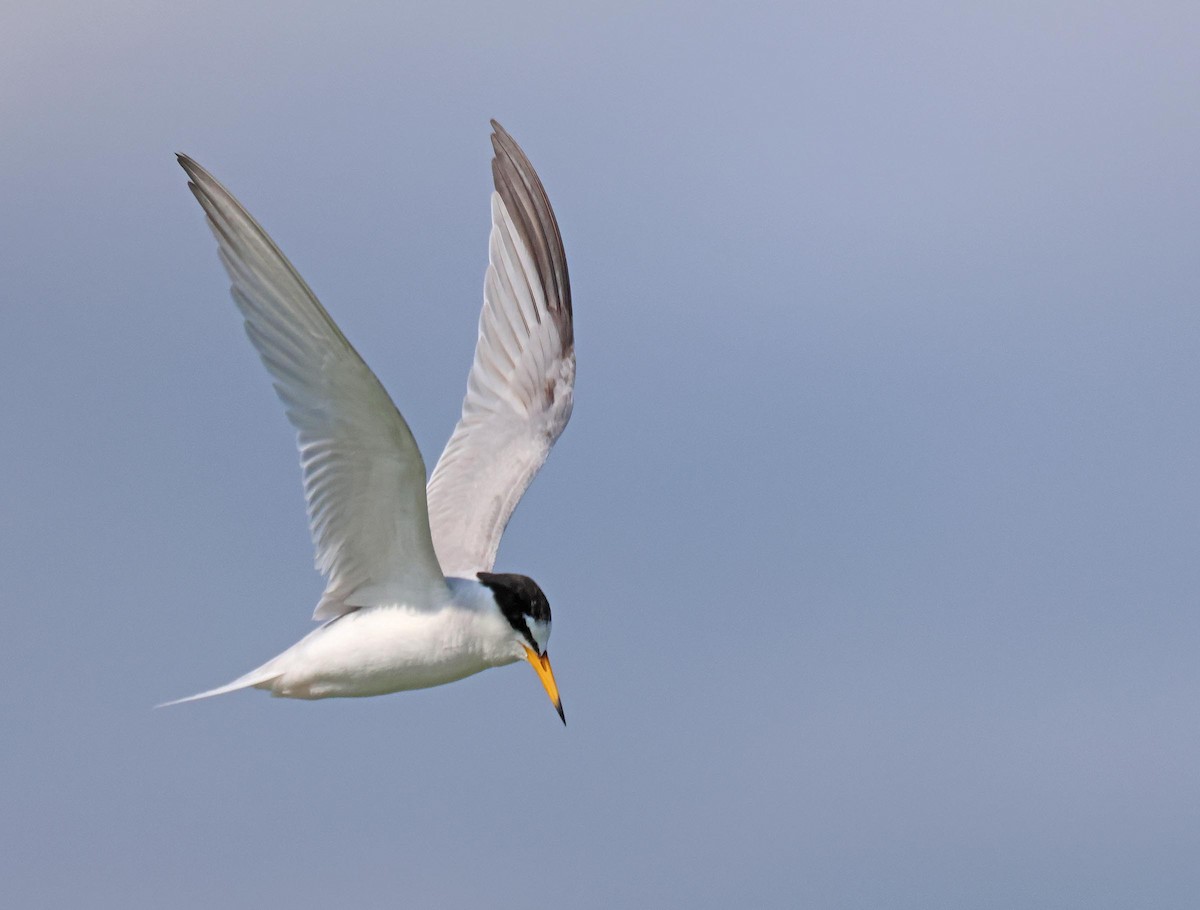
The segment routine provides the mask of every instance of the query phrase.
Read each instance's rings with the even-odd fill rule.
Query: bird
[[[316,566],[327,582],[312,618],[323,623],[279,655],[227,684],[164,704],[173,705],[251,688],[294,699],[373,696],[446,684],[489,669],[524,660],[532,666],[564,725],[566,720],[547,649],[551,631],[551,606],[540,586],[526,575],[493,572],[500,538],[516,506],[571,417],[576,366],[570,281],[560,230],[542,182],[522,149],[501,125],[492,119],[491,229],[478,335],[460,418],[427,483],[425,464],[410,428],[381,383],[275,243],[231,193],[188,155],[176,155],[213,234],[249,339],[269,373],[296,434]]]

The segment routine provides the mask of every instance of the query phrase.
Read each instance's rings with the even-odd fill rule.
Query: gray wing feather
[[[522,150],[500,125],[492,120],[493,164],[492,227],[478,340],[460,420],[435,469],[428,488],[430,523],[437,554],[446,575],[470,577],[493,568],[499,541],[515,507],[570,418],[575,374],[574,340],[569,277],[560,232],[542,183]]]
[[[231,294],[244,318],[246,332],[274,380],[274,386],[298,435],[298,445],[317,568],[327,576],[327,587],[313,617],[330,619],[358,607],[401,602],[418,608],[438,603],[446,588],[430,535],[423,460],[407,425],[382,386],[287,259],[238,201],[201,167],[185,155],[178,156],[219,244],[219,255],[232,281]]]

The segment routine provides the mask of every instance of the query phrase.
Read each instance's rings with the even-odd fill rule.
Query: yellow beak
[[[565,717],[557,687],[554,677],[548,654],[539,655],[528,646],[524,646],[526,654],[526,658],[537,674],[556,709],[564,725],[566,724]]]

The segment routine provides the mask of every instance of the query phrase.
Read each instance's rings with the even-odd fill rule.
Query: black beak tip
[[[559,716],[562,721],[563,725],[566,726],[565,714],[563,709],[561,703],[556,703],[555,707]]]

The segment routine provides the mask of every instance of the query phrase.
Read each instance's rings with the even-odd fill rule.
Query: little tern
[[[234,196],[186,154],[177,156],[214,236],[246,329],[295,428],[317,567],[328,583],[312,618],[325,622],[286,651],[228,684],[166,704],[176,704],[252,687],[299,699],[370,696],[447,684],[484,670],[524,660],[533,667],[565,725],[563,709],[547,651],[551,628],[551,607],[539,586],[525,575],[492,572],[500,539],[514,509],[571,417],[575,372],[572,308],[567,265],[557,222],[541,181],[521,148],[494,120],[489,255],[476,348],[459,421],[430,479],[409,427],[383,387],[285,256]]]

